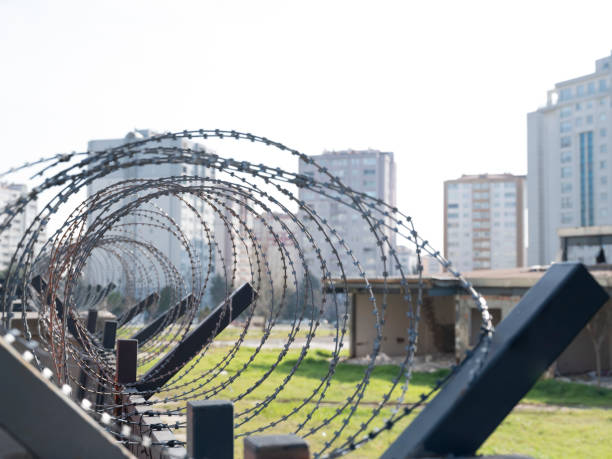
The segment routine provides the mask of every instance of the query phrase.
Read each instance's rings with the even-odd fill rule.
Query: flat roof
[[[492,270],[478,270],[461,274],[477,289],[492,289],[496,291],[521,291],[531,288],[543,275],[547,269],[546,265],[529,267]],[[448,289],[450,294],[450,290],[461,288],[459,281],[448,272],[435,275],[422,277],[424,289]],[[612,288],[612,265],[602,265],[595,267],[587,267],[590,273],[603,288]],[[346,280],[347,289],[351,292],[365,289],[365,284],[362,278],[350,278]],[[398,277],[386,278],[387,286],[393,290],[401,288],[402,278]],[[385,278],[372,278],[367,280],[372,287],[378,290],[385,284]],[[405,276],[410,288],[417,288],[419,279],[417,275]],[[341,290],[342,283],[341,279],[333,279],[336,286],[336,291]]]
[[[559,237],[573,237],[596,236],[607,236],[612,235],[612,225],[602,225],[600,226],[576,227],[572,227],[560,228],[556,231]]]

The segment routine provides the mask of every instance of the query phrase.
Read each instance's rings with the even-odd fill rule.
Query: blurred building
[[[396,206],[396,168],[393,153],[375,150],[345,151],[326,152],[312,157],[319,165],[326,168],[331,174],[336,176],[346,185],[354,190],[382,200],[391,206]],[[385,270],[383,263],[381,250],[365,221],[359,213],[350,207],[328,197],[310,190],[300,188],[299,197],[309,206],[314,209],[320,218],[329,222],[330,226],[336,229],[361,265],[368,276],[376,275],[381,276]],[[317,246],[326,260],[331,261],[333,254],[329,243],[325,243],[325,236],[309,224]],[[324,182],[330,179],[319,173],[314,165],[300,162],[298,172]],[[351,257],[342,251],[340,256],[346,275],[357,275],[359,271]],[[390,229],[381,229],[387,237],[391,247],[395,249],[395,233]],[[317,266],[312,251],[308,246],[309,266]],[[335,263],[331,262],[328,267],[335,275],[339,272]],[[395,263],[387,263],[386,271],[394,274]],[[383,244],[384,253],[388,256],[389,248]],[[388,224],[393,225],[392,218]]]
[[[398,245],[396,251],[397,256],[399,264],[403,272],[404,276],[411,275],[416,273],[417,265],[417,256],[415,250],[403,245]],[[399,270],[396,270],[396,274],[399,275]]]
[[[528,154],[529,240],[528,263],[543,265],[562,258],[558,233],[559,228],[586,227],[612,225],[612,178],[609,171],[612,166],[612,148],[608,139],[611,128],[610,98],[612,55],[596,61],[594,73],[558,83],[548,93],[546,106],[528,114]]]
[[[212,208],[205,204],[203,200],[184,192],[182,200],[170,195],[160,196],[142,205],[139,214],[125,217],[122,222],[127,224],[122,227],[125,235],[136,240],[147,241],[169,258],[170,262],[184,275],[190,271],[190,264],[188,254],[178,238],[170,232],[158,227],[169,222],[163,215],[168,215],[175,229],[179,228],[191,245],[200,259],[205,271],[209,262],[214,264],[215,257],[209,261],[208,250],[208,239],[200,218],[208,225],[212,233],[214,225],[214,214]],[[200,165],[164,163],[122,168],[89,183],[87,189],[89,198],[100,190],[125,180],[142,179],[158,179],[163,177],[192,176],[214,178],[214,170]],[[124,138],[97,140],[91,140],[88,144],[88,153],[96,156],[96,152],[122,146],[126,144],[149,138],[160,134],[146,129],[130,131]],[[204,146],[186,139],[163,139],[153,145],[157,147],[168,148],[188,148],[195,151],[205,151]],[[122,200],[120,205],[125,205],[136,199],[139,195],[130,195]],[[137,158],[142,154],[136,146],[133,158]],[[89,224],[94,220],[95,213],[88,218]],[[145,144],[149,149],[153,144]],[[196,215],[194,209],[200,216]]]
[[[525,266],[525,243],[524,232],[526,177],[509,174],[463,175],[460,179],[444,181],[444,254],[460,271],[470,271],[478,269],[501,269]]]
[[[38,212],[36,201],[29,201],[23,212],[15,216],[9,228],[2,233],[0,243],[0,271],[8,268],[12,257],[15,252],[20,241],[28,228],[32,223]],[[28,192],[27,186],[22,184],[12,184],[0,183],[0,209],[8,205],[13,203]],[[38,250],[38,243],[34,250]],[[38,241],[42,241],[42,236]]]

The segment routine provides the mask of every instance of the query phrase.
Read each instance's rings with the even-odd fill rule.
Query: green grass
[[[612,443],[608,438],[612,428],[612,411],[600,408],[612,408],[612,391],[579,384],[548,380],[538,382],[523,400],[524,405],[514,410],[483,446],[480,453],[510,453],[531,455],[535,457],[612,457]],[[246,393],[235,405],[238,423],[245,418],[240,414],[256,405],[280,387],[297,361],[299,350],[292,350],[260,385],[250,391],[251,386],[272,367],[278,354],[279,350],[262,350],[245,371],[229,386],[213,397],[223,399],[235,399],[239,394]],[[329,367],[330,351],[311,350],[289,382],[279,393],[276,399],[251,420],[238,428],[237,433],[244,432],[268,425],[288,413],[317,387]],[[315,412],[308,428],[319,425],[336,414],[336,410],[352,394],[364,375],[365,367],[343,363],[338,365],[331,384],[326,392],[325,402]],[[375,367],[362,401],[350,420],[345,432],[352,433],[369,418],[378,401],[388,392],[398,374],[398,367],[391,365]],[[349,457],[378,457],[409,422],[410,418],[402,420],[391,432],[385,432]],[[417,401],[422,393],[428,392],[438,379],[448,373],[445,369],[432,373],[415,373],[405,399],[409,404]],[[219,361],[230,348],[211,348],[206,355],[181,382],[190,381],[189,388],[193,388],[203,381],[197,379]],[[345,410],[324,428],[307,437],[312,451],[319,451],[347,417],[349,410]],[[296,414],[263,433],[292,433],[313,407],[312,402]],[[253,348],[242,347],[226,369],[227,373],[216,378],[207,388],[234,375],[253,353]],[[379,427],[390,413],[390,408],[385,408],[368,429]],[[236,442],[237,458],[242,454],[242,438]],[[182,388],[161,394],[163,396],[177,394],[186,389]],[[400,383],[390,399],[395,400],[399,393]],[[178,404],[168,403],[167,407],[184,406],[183,402]],[[201,393],[196,392],[190,397],[203,398]],[[346,439],[347,435],[343,433],[340,439]]]

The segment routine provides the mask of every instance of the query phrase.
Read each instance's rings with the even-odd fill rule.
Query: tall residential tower
[[[369,149],[361,151],[350,150],[329,152],[311,157],[320,165],[339,177],[342,182],[353,189],[384,201],[391,206],[396,206],[396,168],[393,153]],[[310,190],[300,189],[300,198],[313,208],[321,218],[327,220],[339,233],[353,252],[368,276],[381,275],[385,270],[375,238],[370,232],[360,214],[354,210],[331,199]],[[359,272],[350,256],[341,253],[341,259],[347,276],[356,276]],[[327,178],[321,178],[314,165],[300,162],[299,169],[300,174],[308,175],[316,179],[327,180]],[[389,229],[384,229],[385,233],[393,249],[395,249],[395,233]],[[318,239],[317,244],[323,252],[324,256],[329,256],[329,245]],[[386,269],[390,273],[394,273],[396,263],[388,263]],[[335,266],[329,266],[332,273],[338,274]],[[385,254],[388,254],[388,247],[384,247]]]
[[[464,175],[458,179],[444,182],[444,255],[461,271],[469,271],[479,269],[500,269],[524,266],[525,250],[524,228],[525,200],[525,177],[509,174],[483,175]]]
[[[560,258],[560,244],[558,234],[560,228],[612,225],[612,181],[610,174],[612,148],[608,140],[611,127],[610,99],[612,55],[596,61],[595,72],[556,84],[548,93],[547,105],[528,115],[528,151],[529,241],[528,264],[547,264]]]

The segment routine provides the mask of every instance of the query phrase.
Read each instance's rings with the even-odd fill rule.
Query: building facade
[[[594,73],[558,83],[548,92],[546,106],[528,114],[528,154],[529,238],[528,261],[530,265],[543,265],[561,259],[558,230],[563,228],[612,225],[612,179],[610,175],[612,148],[608,139],[612,129],[610,108],[612,55],[596,61]]]
[[[38,212],[36,201],[29,201],[24,211],[15,217],[9,227],[1,234],[0,249],[0,272],[8,268],[12,257],[15,253],[20,240],[21,240],[27,229],[32,223]],[[0,209],[16,201],[23,195],[28,193],[27,186],[22,184],[12,184],[0,183]],[[37,251],[40,247],[42,240],[42,235],[34,249]]]
[[[170,195],[161,196],[141,206],[138,213],[123,219],[123,231],[125,235],[136,240],[148,241],[164,254],[183,276],[190,271],[189,256],[178,238],[170,232],[160,228],[160,224],[165,224],[169,222],[165,215],[175,223],[175,228],[179,228],[196,253],[205,269],[209,262],[214,264],[215,258],[208,260],[208,240],[200,218],[207,224],[211,232],[214,231],[214,211],[202,199],[183,193],[182,200]],[[121,168],[90,183],[87,189],[89,197],[101,190],[118,182],[134,179],[158,179],[164,177],[189,176],[215,178],[214,170],[198,165],[164,163],[160,164]],[[127,134],[124,138],[97,140],[93,140],[88,143],[88,153],[94,155],[99,151],[121,146],[132,142],[149,138],[159,134],[149,130],[135,130]],[[184,139],[164,139],[154,145],[161,147],[186,148],[203,151],[203,145]],[[122,200],[121,205],[126,205],[136,197],[129,196]],[[89,217],[89,223],[95,218],[95,214]],[[193,211],[198,211],[199,217]]]
[[[352,189],[382,200],[392,206],[396,206],[396,167],[393,153],[375,150],[345,151],[326,152],[312,157],[319,165],[325,168]],[[311,190],[300,188],[299,198],[316,211],[320,218],[328,221],[332,227],[338,229],[339,235],[343,238],[358,260],[368,276],[375,275],[380,276],[385,270],[391,274],[395,272],[395,263],[388,263],[385,269],[382,259],[382,255],[374,237],[370,232],[360,214],[349,207]],[[299,173],[310,176],[316,180],[327,181],[327,177],[322,177],[313,165],[300,162]],[[340,256],[346,275],[358,275],[359,270],[349,255],[342,253]],[[319,232],[314,231],[313,235],[324,257],[329,260],[332,256],[329,244],[326,244]],[[389,229],[384,230],[392,248],[395,249],[395,233]],[[336,274],[336,267],[330,265],[329,269]],[[308,264],[317,266],[313,258]],[[386,256],[389,248],[383,245]]]
[[[483,175],[463,175],[460,179],[444,181],[444,255],[461,271],[469,271],[481,269],[501,269],[525,266],[525,201],[526,177],[509,174]]]

